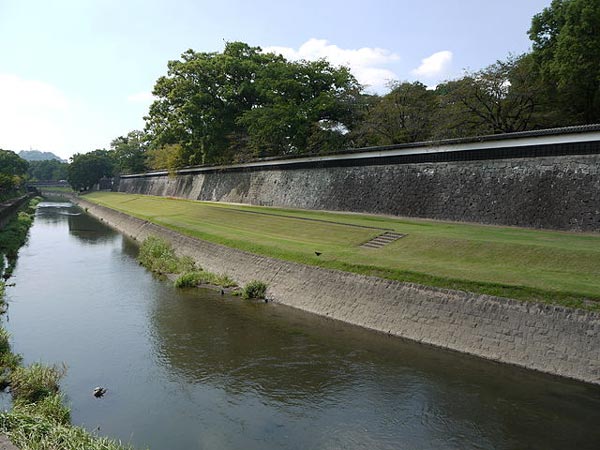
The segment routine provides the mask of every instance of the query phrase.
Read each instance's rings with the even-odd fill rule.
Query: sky
[[[532,16],[550,5],[551,0],[362,0],[278,1],[255,0],[0,0],[0,148],[16,151],[34,149],[53,152],[63,158],[101,148],[109,148],[111,140],[144,126],[143,117],[152,101],[152,89],[157,79],[167,73],[167,62],[178,58],[187,49],[210,52],[222,52],[225,42],[239,41],[280,53],[290,59],[328,59],[332,64],[349,66],[356,77],[371,92],[384,94],[390,81],[420,81],[431,87],[445,80],[459,77],[466,70],[477,71],[507,56],[531,50],[527,34]]]

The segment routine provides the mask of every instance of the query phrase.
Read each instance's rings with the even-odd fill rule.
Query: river
[[[61,386],[72,409],[73,423],[140,448],[163,449],[512,449],[600,449],[600,388],[401,340],[318,317],[275,304],[251,303],[207,289],[177,290],[169,282],[156,278],[136,262],[137,245],[69,203],[45,201],[39,205],[27,245],[21,250],[13,280],[17,285],[7,290],[9,309],[4,321],[13,338],[13,350],[23,355],[26,362],[65,363],[68,369]],[[95,385],[108,388],[106,396],[97,400],[91,393]]]

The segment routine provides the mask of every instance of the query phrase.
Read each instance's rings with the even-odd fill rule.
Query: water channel
[[[8,290],[9,310],[5,322],[13,337],[13,350],[24,355],[25,362],[65,363],[69,369],[61,385],[72,408],[73,423],[140,448],[169,449],[600,449],[600,388],[586,385],[407,342],[306,314],[280,305],[247,302],[206,289],[177,291],[169,282],[158,280],[136,263],[136,244],[68,203],[46,201],[39,206],[28,244],[21,250],[14,278],[16,286]],[[93,398],[92,390],[97,384],[109,388],[105,398]]]

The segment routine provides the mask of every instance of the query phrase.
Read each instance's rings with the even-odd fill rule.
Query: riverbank
[[[59,384],[65,369],[58,366],[48,366],[37,363],[27,366],[23,365],[21,356],[12,352],[9,333],[0,325],[0,386],[4,389],[10,387],[13,407],[11,411],[0,412],[0,431],[11,440],[0,434],[0,448],[13,449],[11,442],[23,449],[84,449],[124,450],[129,448],[108,439],[96,437],[79,427],[72,426],[70,422],[70,410],[60,392]],[[36,198],[30,199],[26,207],[21,207],[30,196],[24,196],[11,203],[10,213],[6,213],[7,225],[0,230],[0,274],[4,280],[11,276],[17,259],[17,253],[26,241],[29,229],[33,223],[36,207],[40,200]],[[0,315],[6,312],[4,281],[0,281]],[[5,255],[9,265],[4,267]]]
[[[4,228],[5,225],[11,220],[17,210],[22,207],[24,203],[28,201],[31,197],[31,195],[25,194],[18,197],[7,200],[0,203],[0,229]]]
[[[310,312],[388,334],[493,360],[600,385],[600,314],[595,312],[514,300],[462,291],[430,287],[291,262],[259,255],[187,236],[170,229],[88,201],[84,198],[77,197],[72,200],[93,215],[132,238],[141,241],[149,236],[157,236],[169,241],[180,255],[190,256],[209,272],[227,274],[240,285],[258,279],[269,284],[268,295],[272,300]]]
[[[159,197],[103,192],[97,192],[84,196],[89,200],[196,238],[261,255],[303,264],[435,287],[600,311],[600,235],[548,231],[429,221],[358,214],[348,214],[213,203]]]

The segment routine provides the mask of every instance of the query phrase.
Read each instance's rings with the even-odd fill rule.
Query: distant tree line
[[[117,173],[132,173],[155,169],[175,169],[190,165],[240,162],[263,157],[329,153],[349,148],[502,133],[600,122],[600,0],[554,0],[549,7],[534,16],[528,33],[532,43],[532,51],[522,55],[512,55],[478,71],[466,73],[460,78],[443,82],[431,90],[421,82],[394,81],[385,95],[368,95],[347,68],[333,66],[326,61],[292,61],[241,42],[227,43],[223,53],[185,51],[180,59],[168,62],[168,73],[157,80],[153,92],[156,99],[149,108],[144,131],[133,131],[112,141],[110,149],[74,155],[68,170],[68,179],[75,188],[88,188],[101,177]]]

